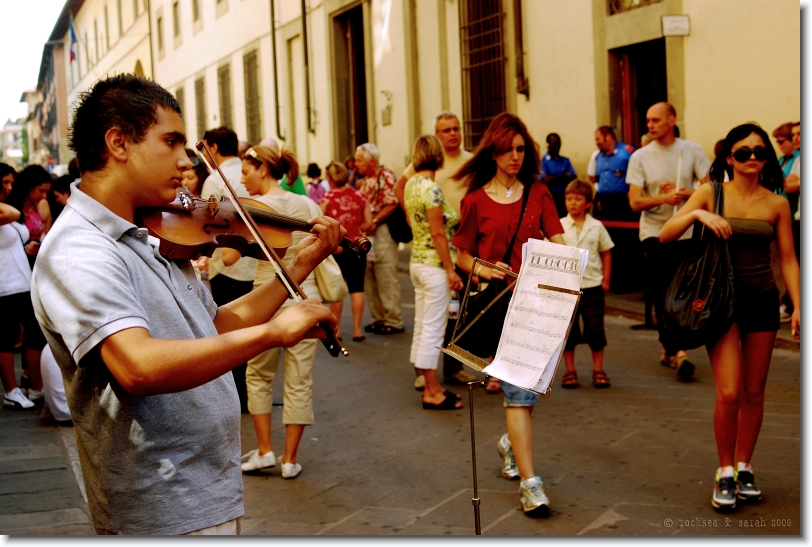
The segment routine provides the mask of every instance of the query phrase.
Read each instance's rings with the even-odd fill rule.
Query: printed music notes
[[[580,296],[580,287],[583,271],[587,263],[588,251],[538,240],[530,239],[522,248],[523,260],[515,290],[509,306],[498,348],[493,361],[483,372],[525,389],[539,393],[548,394],[570,330],[574,313]]]

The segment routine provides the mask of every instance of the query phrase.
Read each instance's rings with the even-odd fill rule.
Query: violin
[[[290,231],[295,230],[310,231],[311,227],[305,221],[277,214],[269,207],[255,200],[239,200],[232,186],[219,167],[206,143],[202,141],[196,144],[197,150],[206,154],[200,156],[211,170],[219,174],[232,201],[220,200],[214,197],[204,200],[179,188],[175,202],[167,206],[140,213],[140,224],[161,240],[159,252],[168,259],[193,259],[205,254],[209,257],[218,246],[233,247],[243,255],[268,260],[274,268],[278,278],[294,301],[301,302],[308,297],[293,279],[274,249],[286,249],[291,243]],[[325,331],[325,338],[321,340],[330,354],[335,357],[341,354],[348,357],[349,353],[339,342],[335,333],[328,324],[320,322],[319,326]],[[365,254],[372,246],[368,239],[360,238],[355,244],[344,238],[342,245],[347,249]],[[270,236],[271,242],[267,241],[265,235]]]
[[[148,229],[149,233],[160,240],[159,254],[170,260],[194,260],[202,256],[211,256],[217,247],[228,247],[237,250],[241,255],[269,261],[260,244],[243,221],[231,200],[212,196],[207,199],[193,195],[185,188],[178,188],[175,200],[165,206],[139,211],[139,225]],[[239,198],[240,203],[255,221],[261,235],[276,252],[283,252],[292,242],[291,231],[310,231],[311,227],[306,221],[277,213],[269,206],[259,201],[247,198]],[[345,237],[341,243],[342,250],[359,257],[367,254],[371,247],[369,239],[360,236],[355,242]]]

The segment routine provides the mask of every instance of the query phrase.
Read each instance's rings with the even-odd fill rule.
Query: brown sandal
[[[598,388],[607,388],[611,386],[610,380],[603,370],[598,371],[593,371],[593,387]]]
[[[570,371],[566,372],[562,378],[562,388],[569,389],[573,389],[579,387],[579,385],[576,371]]]

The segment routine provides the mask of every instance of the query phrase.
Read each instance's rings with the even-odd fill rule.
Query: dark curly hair
[[[181,108],[174,96],[154,81],[131,74],[118,74],[96,82],[88,91],[79,94],[79,102],[74,111],[74,119],[69,132],[69,148],[75,152],[81,173],[103,170],[107,162],[108,156],[105,135],[112,128],[119,128],[133,144],[141,142],[150,128],[157,123],[158,108],[162,107],[182,115]]]

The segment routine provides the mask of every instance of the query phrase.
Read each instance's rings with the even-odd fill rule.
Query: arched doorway
[[[140,61],[141,60],[138,60],[135,65],[134,74],[139,77],[144,77],[144,73],[142,65]]]

